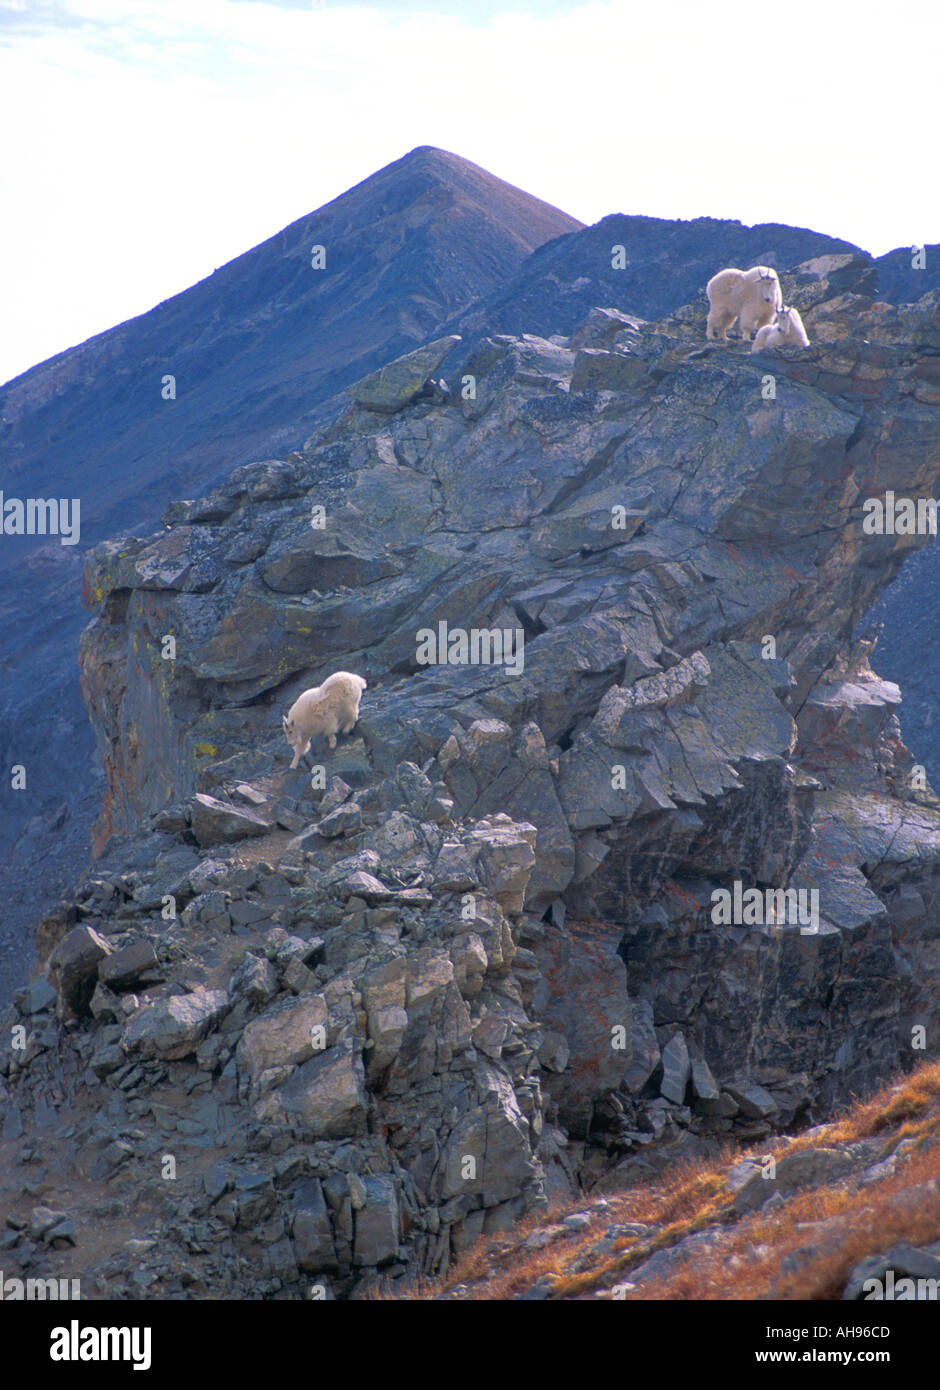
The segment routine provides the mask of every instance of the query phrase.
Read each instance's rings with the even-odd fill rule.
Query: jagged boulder
[[[381,1267],[397,1257],[400,1222],[397,1195],[394,1182],[389,1178],[366,1176],[362,1181],[364,1199],[355,1214],[354,1265]]]
[[[285,1084],[258,1102],[254,1109],[258,1118],[289,1123],[309,1139],[356,1138],[366,1133],[368,1106],[364,1071],[360,1055],[349,1041],[342,1041],[296,1067]]]
[[[257,1095],[265,1086],[265,1073],[278,1079],[283,1073],[282,1069],[290,1069],[309,1059],[326,1046],[329,1011],[322,994],[304,995],[276,1006],[248,1024],[239,1041],[236,1056],[238,1065],[249,1080],[253,1094]],[[318,1037],[322,1039],[318,1048]]]
[[[126,1053],[171,1060],[186,1057],[194,1053],[198,1044],[225,1015],[231,1005],[226,991],[198,988],[189,994],[172,996],[141,1007],[130,1018],[121,1037],[121,1045]]]
[[[159,974],[157,957],[152,941],[142,938],[111,952],[99,961],[97,970],[99,982],[112,991],[121,991],[144,979],[151,979]]]
[[[255,811],[223,802],[211,796],[199,793],[194,798],[191,810],[193,832],[199,844],[203,848],[263,835],[271,829],[271,824]]]
[[[784,1156],[773,1165],[745,1161],[735,1167],[729,1176],[728,1185],[734,1196],[734,1210],[739,1213],[755,1210],[776,1194],[786,1196],[809,1186],[818,1186],[837,1181],[859,1166],[859,1157],[843,1147],[806,1149]]]
[[[72,929],[57,945],[50,956],[48,968],[49,982],[56,991],[60,1017],[72,1018],[83,1012],[94,990],[94,980],[101,962],[112,953],[113,948],[99,933],[89,926],[83,924]]]
[[[383,413],[393,413],[401,409],[416,396],[446,357],[461,340],[459,335],[450,335],[434,341],[387,364],[347,389],[356,404],[367,410]]]
[[[303,1271],[332,1273],[338,1269],[338,1263],[330,1217],[321,1183],[316,1179],[307,1179],[295,1191],[292,1198],[291,1233],[294,1251],[299,1266]]]

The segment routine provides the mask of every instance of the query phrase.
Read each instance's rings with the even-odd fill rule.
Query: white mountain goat
[[[752,353],[782,346],[806,348],[810,345],[801,317],[797,309],[785,306],[777,315],[774,323],[762,327],[758,330],[751,348]]]
[[[291,769],[297,768],[301,758],[309,751],[312,738],[317,735],[326,735],[331,749],[336,748],[336,732],[350,733],[359,718],[359,707],[362,693],[367,687],[367,681],[359,675],[339,671],[330,676],[319,686],[304,691],[297,699],[282,720],[285,736],[294,753]]]
[[[707,282],[706,292],[710,305],[706,329],[707,339],[712,340],[717,334],[723,341],[727,341],[727,332],[737,318],[741,338],[748,342],[753,330],[771,322],[775,314],[784,306],[777,273],[771,267],[755,266],[745,271],[735,268],[727,268],[720,271]]]

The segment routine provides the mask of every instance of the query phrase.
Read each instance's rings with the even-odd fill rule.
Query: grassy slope
[[[728,1149],[725,1160],[683,1165],[660,1182],[552,1209],[549,1216],[533,1216],[506,1235],[481,1240],[461,1257],[442,1282],[425,1282],[409,1294],[413,1298],[510,1299],[524,1295],[540,1277],[554,1280],[551,1298],[702,1299],[839,1299],[853,1265],[902,1242],[919,1246],[940,1238],[940,1064],[932,1061],[826,1124],[794,1139],[765,1140],[748,1151]],[[877,1152],[862,1165],[868,1169],[898,1152],[894,1169],[859,1186],[857,1174],[789,1196],[771,1209],[738,1216],[726,1181],[729,1165],[746,1157],[764,1158],[866,1140],[877,1140]],[[656,1252],[673,1248],[686,1236],[708,1229],[715,1237],[707,1249],[697,1246],[669,1272],[630,1288],[630,1273]],[[582,1231],[557,1230],[566,1214],[588,1213],[594,1217]],[[649,1230],[603,1239],[611,1225],[644,1224]]]

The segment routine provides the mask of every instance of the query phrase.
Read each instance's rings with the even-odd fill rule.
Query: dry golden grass
[[[541,1249],[524,1249],[526,1237],[573,1211],[593,1209],[591,1194],[529,1216],[510,1232],[479,1241],[456,1261],[444,1279],[411,1286],[404,1297],[423,1299],[446,1297],[459,1285],[466,1285],[465,1298],[495,1300],[516,1298],[545,1274],[556,1280],[551,1298],[604,1297],[613,1284],[629,1282],[629,1272],[657,1251],[670,1248],[685,1236],[709,1227],[720,1227],[712,1252],[697,1251],[688,1264],[663,1279],[646,1281],[626,1297],[640,1299],[838,1299],[850,1268],[860,1260],[900,1242],[920,1244],[940,1239],[940,1062],[926,1063],[901,1081],[887,1085],[868,1100],[848,1107],[829,1124],[794,1139],[783,1137],[742,1151],[729,1143],[718,1158],[685,1163],[655,1183],[603,1195],[607,1205],[587,1229],[564,1235]],[[801,1150],[880,1137],[885,1141],[871,1163],[893,1151],[903,1139],[914,1140],[894,1173],[854,1193],[838,1182],[793,1195],[771,1212],[736,1216],[726,1184],[728,1166],[738,1158],[772,1152],[777,1159]],[[593,1259],[588,1253],[609,1226],[640,1222],[654,1228],[648,1235],[624,1235],[602,1256]],[[780,1268],[788,1255],[796,1257],[787,1273]]]
[[[854,1194],[832,1185],[793,1196],[769,1216],[758,1213],[741,1220],[713,1253],[696,1252],[694,1267],[676,1272],[673,1276],[643,1284],[633,1296],[644,1299],[752,1299],[771,1296],[789,1300],[840,1299],[848,1273],[857,1262],[901,1242],[917,1245],[940,1239],[940,1144],[936,1144],[914,1155],[891,1176]],[[800,1267],[784,1275],[780,1267],[788,1254],[801,1254]],[[825,1221],[831,1229],[812,1232],[798,1227]]]

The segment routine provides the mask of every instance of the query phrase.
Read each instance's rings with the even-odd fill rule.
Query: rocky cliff
[[[4,1022],[23,1045],[5,1054],[4,1187],[18,1214],[6,1257],[28,1271],[80,1262],[97,1293],[301,1296],[310,1282],[343,1297],[441,1272],[476,1239],[585,1188],[628,1185],[688,1157],[808,1125],[936,1051],[940,811],[897,726],[898,689],[873,674],[855,625],[922,537],[864,531],[867,498],[934,496],[937,478],[937,292],[904,307],[873,300],[867,261],[841,255],[800,265],[782,278],[815,346],[778,357],[705,343],[699,303],[655,323],[596,308],[568,336],[498,335],[477,344],[448,394],[425,384],[455,345],[446,338],[358,383],[344,412],[298,451],[243,466],[205,498],[170,505],[161,535],[100,544],[88,560],[84,593],[95,615],[82,640],[82,684],[107,777],[97,870],[38,930],[39,973]],[[354,733],[291,774],[279,717],[296,694],[337,668],[358,671],[370,682]],[[92,1225],[111,1211],[110,1246]],[[177,1182],[160,1177],[169,1152]]]
[[[590,228],[455,155],[423,145],[155,309],[37,366],[0,389],[0,434],[7,496],[77,495],[81,503],[82,541],[73,549],[46,537],[4,537],[0,552],[0,749],[6,766],[24,765],[29,775],[24,790],[0,784],[0,895],[8,905],[0,926],[0,1002],[22,981],[24,934],[87,865],[89,829],[100,797],[101,772],[77,688],[76,652],[83,619],[78,598],[84,549],[109,535],[152,530],[167,499],[207,490],[242,463],[293,450],[335,413],[338,391],[407,348],[452,332],[462,339],[443,367],[449,375],[492,333],[569,334],[596,304],[657,319],[696,295],[721,264],[767,262],[784,269],[810,257],[858,249],[812,230],[702,218],[685,222],[617,214]],[[866,292],[904,303],[937,286],[937,248],[928,247],[925,268],[913,271],[908,251],[867,262]],[[322,268],[313,267],[315,246],[325,250]],[[612,262],[613,246],[623,246],[623,264]],[[902,613],[905,634],[918,615]],[[165,398],[165,377],[173,377],[173,396]]]
[[[0,388],[1,483],[7,497],[77,497],[81,505],[81,544],[65,548],[56,538],[4,536],[0,545],[0,743],[5,765],[27,767],[27,788],[13,792],[6,777],[0,795],[0,895],[9,905],[0,929],[0,1001],[9,998],[9,975],[22,979],[23,940],[39,903],[44,911],[88,861],[88,831],[100,793],[100,771],[78,689],[76,654],[83,618],[79,599],[83,549],[115,532],[151,531],[168,499],[200,491],[244,462],[304,440],[320,406],[354,379],[437,332],[439,324],[504,283],[545,240],[578,228],[577,220],[448,152],[422,146],[153,310],[52,358]]]

